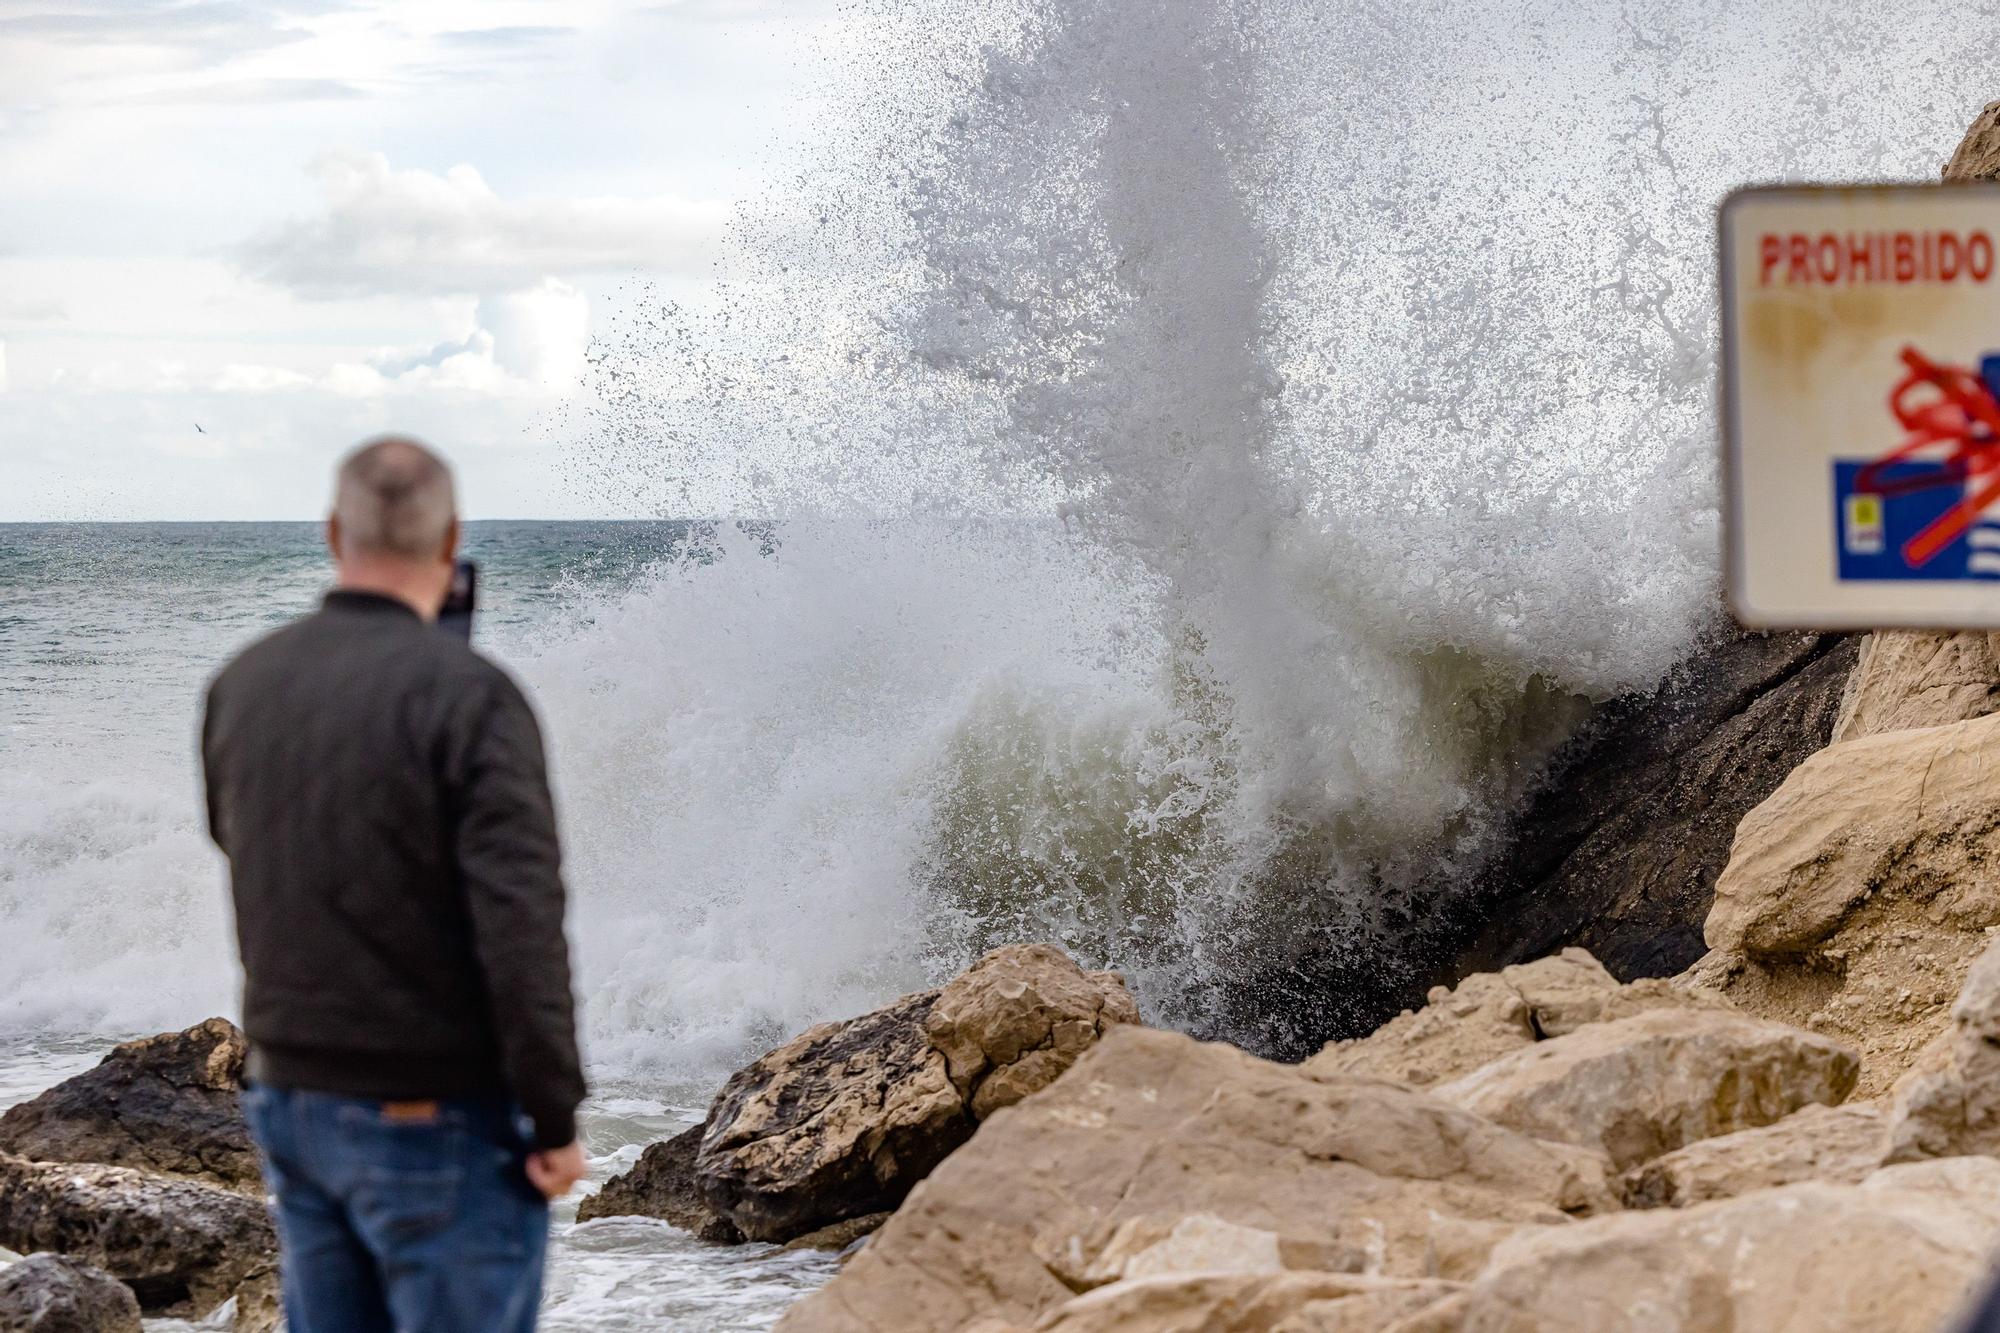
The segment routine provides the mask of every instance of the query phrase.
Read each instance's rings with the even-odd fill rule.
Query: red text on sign
[[[1929,283],[1987,282],[1993,274],[1995,255],[1993,238],[1984,229],[1966,233],[1940,230],[1915,232],[1764,233],[1759,242],[1759,285],[1820,286]]]

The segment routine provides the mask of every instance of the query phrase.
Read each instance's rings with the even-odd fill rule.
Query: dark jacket
[[[262,639],[229,664],[209,687],[202,737],[210,831],[230,861],[238,936],[245,973],[244,1025],[252,1047],[251,1076],[276,1085],[399,1101],[512,1093],[533,1120],[538,1147],[558,1147],[574,1138],[574,1111],[584,1092],[576,1043],[557,837],[538,727],[519,689],[501,670],[391,597],[336,590],[319,611]]]

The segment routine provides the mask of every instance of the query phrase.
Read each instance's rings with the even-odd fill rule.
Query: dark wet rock
[[[970,1137],[981,1120],[1050,1084],[1110,1027],[1138,1022],[1137,1004],[1115,973],[1085,972],[1054,945],[1030,944],[995,949],[942,989],[915,993],[859,1018],[816,1026],[736,1073],[720,1092],[703,1127],[649,1148],[632,1171],[611,1181],[578,1211],[581,1219],[633,1214],[664,1218],[707,1239],[781,1242],[855,1219],[891,1211],[934,1166]]]
[[[1707,952],[1702,930],[1739,821],[1778,787],[1796,766],[1829,742],[1859,645],[1854,636],[1750,633],[1731,629],[1694,656],[1656,696],[1610,704],[1556,760],[1538,793],[1513,823],[1510,841],[1481,890],[1486,926],[1457,956],[1454,972],[1496,969],[1575,945],[1588,949],[1620,980],[1678,974]]]
[[[213,1018],[181,1032],[137,1040],[115,1047],[98,1066],[0,1114],[0,1150],[38,1161],[95,1163],[140,1168],[206,1180],[251,1192],[261,1190],[256,1154],[240,1109],[241,1074],[246,1050],[243,1034],[225,1019]]]
[[[948,1074],[945,1057],[929,1043],[924,1029],[939,992],[926,990],[853,1020],[816,1026],[732,1076],[715,1103],[696,1158],[696,1178],[701,1194],[752,1240],[781,1241],[846,1218],[894,1209],[914,1184],[973,1134],[976,1123]]]
[[[128,1285],[147,1312],[200,1318],[245,1287],[268,1283],[276,1263],[276,1235],[262,1200],[201,1183],[101,1165],[36,1163],[0,1153],[0,1245],[20,1252],[53,1251],[101,1268]]]
[[[706,1241],[735,1244],[745,1239],[733,1222],[706,1203],[695,1186],[695,1157],[704,1131],[699,1124],[671,1138],[648,1146],[631,1170],[608,1181],[601,1190],[581,1202],[577,1215],[579,1222],[617,1216],[641,1216],[662,1219]]]
[[[63,1256],[41,1252],[0,1270],[0,1333],[141,1333],[141,1311],[135,1295],[123,1283],[99,1269]]]
[[[1389,875],[1376,887],[1381,921],[1376,933],[1321,932],[1303,915],[1281,948],[1264,947],[1237,964],[1228,993],[1195,1029],[1277,1059],[1303,1059],[1331,1040],[1365,1037],[1402,1011],[1420,1009],[1432,988],[1575,947],[1587,949],[1620,981],[1676,975],[1706,953],[1703,926],[1739,820],[1774,791],[1796,765],[1828,743],[1857,654],[1857,636],[1751,633],[1729,624],[1718,625],[1657,690],[1614,699],[1597,707],[1543,765],[1512,817],[1476,852],[1454,844],[1424,853],[1438,865],[1413,884]]]
[[[804,1234],[785,1243],[783,1248],[789,1250],[815,1250],[844,1253],[874,1233],[892,1217],[892,1213],[884,1212],[848,1219]]]

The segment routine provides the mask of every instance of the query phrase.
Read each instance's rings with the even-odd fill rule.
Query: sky
[[[839,20],[829,0],[0,0],[0,521],[310,518],[323,511],[330,464],[357,439],[392,428],[429,438],[458,463],[469,518],[617,516],[566,478],[561,403],[577,387],[590,334],[642,279],[670,298],[697,299],[708,286],[731,207],[767,188],[781,154],[813,117],[811,68]]]

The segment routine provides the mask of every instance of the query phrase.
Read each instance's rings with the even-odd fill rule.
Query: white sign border
[[[1875,618],[1799,618],[1755,612],[1744,595],[1745,572],[1741,547],[1743,483],[1739,473],[1742,450],[1739,389],[1733,350],[1740,345],[1733,292],[1737,264],[1730,225],[1733,212],[1743,204],[1773,195],[1796,199],[1803,196],[1974,193],[2000,198],[2000,181],[1908,181],[1858,184],[1770,184],[1739,187],[1724,197],[1716,212],[1721,340],[1718,352],[1721,505],[1718,513],[1721,528],[1724,598],[1729,613],[1746,629],[1775,631],[1850,632],[1883,629],[1949,633],[2000,629],[2000,584],[1994,584],[1990,619],[1940,622],[1923,613]]]

